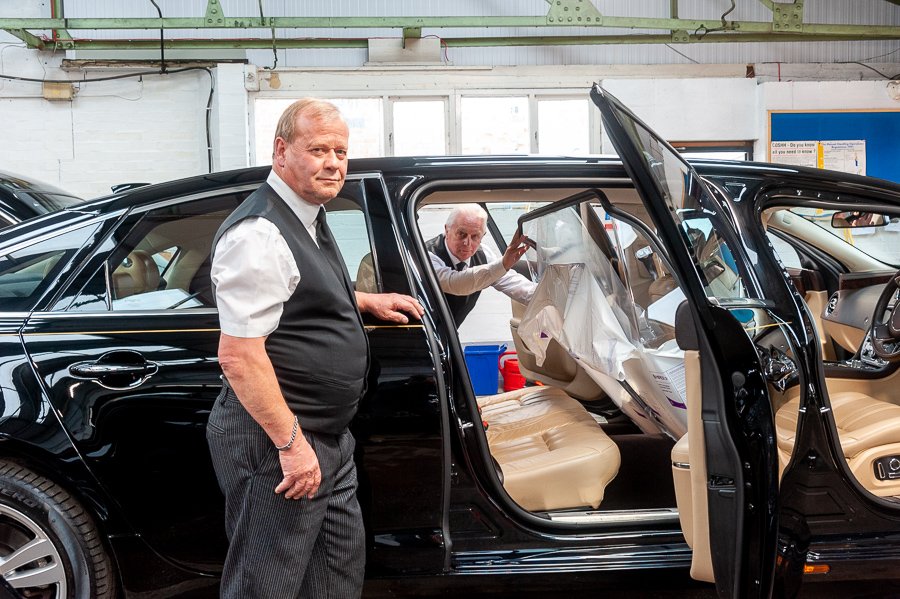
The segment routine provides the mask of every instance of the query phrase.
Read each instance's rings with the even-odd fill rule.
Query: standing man
[[[369,361],[368,344],[359,311],[369,312],[382,319],[402,323],[424,312],[415,298],[397,294],[353,293],[347,271],[325,220],[324,205],[338,194],[346,176],[349,129],[335,105],[305,98],[292,104],[279,119],[274,143],[273,166],[267,181],[225,220],[214,239],[211,275],[220,318],[221,334],[218,354],[225,384],[210,414],[207,436],[217,477],[226,500],[226,526],[229,548],[222,576],[221,597],[230,599],[315,597],[340,599],[358,597],[362,587],[365,555],[363,522],[356,496],[357,478],[353,459],[354,441],[348,427],[364,389]]]
[[[481,242],[486,232],[487,212],[476,204],[462,204],[452,210],[445,224],[445,232],[425,243],[440,286],[445,295],[457,326],[461,324],[474,307],[482,289],[491,286],[520,303],[530,302],[536,284],[517,272],[510,270],[527,250],[526,239],[517,232],[501,258],[496,257],[489,248],[481,248]]]

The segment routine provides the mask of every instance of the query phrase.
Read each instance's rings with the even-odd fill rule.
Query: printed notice
[[[667,370],[663,373],[655,372],[650,373],[654,381],[672,406],[686,410],[686,385],[685,368],[683,362]]]
[[[770,162],[815,168],[817,166],[818,146],[818,142],[814,141],[772,141],[770,148]]]
[[[770,161],[776,163],[832,170],[861,175],[866,175],[866,140],[825,140],[823,141],[773,141],[770,145]]]
[[[822,161],[819,167],[821,168],[860,175],[866,175],[866,140],[840,140],[836,141],[820,141]]]

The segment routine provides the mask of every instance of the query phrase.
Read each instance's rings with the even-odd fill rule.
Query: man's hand
[[[503,266],[507,270],[511,269],[522,257],[530,247],[528,243],[531,241],[518,230],[512,239],[503,255],[502,262]]]
[[[314,497],[321,483],[321,473],[317,456],[305,437],[298,435],[294,445],[288,450],[279,452],[279,458],[284,477],[274,490],[276,494],[284,493],[286,499],[300,499],[304,497]]]
[[[409,322],[408,314],[418,320],[424,313],[424,309],[416,299],[408,295],[393,293],[374,294],[356,291],[356,297],[358,306],[361,312],[369,313],[381,320],[405,324]]]

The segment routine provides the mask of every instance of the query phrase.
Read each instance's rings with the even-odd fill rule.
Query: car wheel
[[[89,514],[69,493],[53,482],[17,464],[0,461],[0,575],[24,597],[46,599],[111,599],[115,593],[113,571],[98,531]]]

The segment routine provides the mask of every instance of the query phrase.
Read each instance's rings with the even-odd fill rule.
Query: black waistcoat
[[[474,307],[481,292],[479,291],[467,296],[454,295],[446,293],[444,294],[457,326],[461,325],[466,317]],[[444,234],[441,234],[425,243],[429,252],[433,253],[443,260],[448,267],[455,269],[455,264],[446,247]],[[487,263],[486,256],[480,247],[469,261],[469,266],[483,265]]]
[[[354,297],[308,233],[297,216],[268,184],[264,184],[248,197],[223,223],[213,241],[213,250],[225,231],[246,218],[257,216],[267,219],[278,227],[293,255],[300,273],[300,282],[292,295],[285,303],[278,327],[266,339],[266,348],[287,404],[298,415],[302,429],[335,435],[345,429],[353,417],[363,390],[368,366],[368,342]]]

